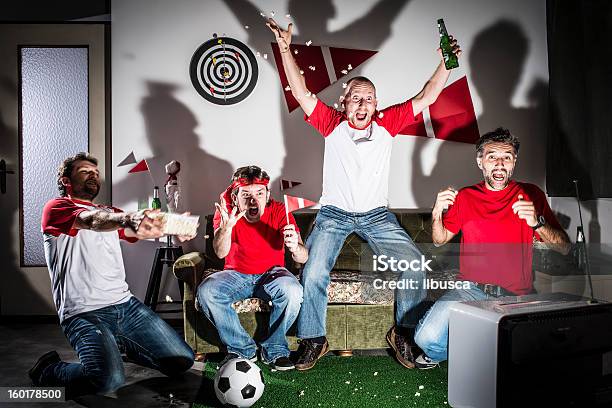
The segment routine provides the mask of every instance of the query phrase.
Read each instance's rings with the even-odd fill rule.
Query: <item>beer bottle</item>
[[[586,245],[585,241],[584,232],[581,226],[577,226],[577,234],[575,248],[575,258],[576,268],[581,272],[585,270],[586,266]]]
[[[452,51],[451,41],[446,29],[443,19],[438,19],[437,21],[440,39],[440,46],[444,60],[446,69],[449,70],[455,68],[459,66],[457,57]]]
[[[159,196],[159,188],[158,186],[154,186],[153,195],[153,199],[151,204],[151,208],[154,209],[161,209],[161,202]]]

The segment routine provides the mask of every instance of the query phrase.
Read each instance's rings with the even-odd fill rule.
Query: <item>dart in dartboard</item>
[[[255,87],[258,77],[258,65],[254,54],[244,43],[229,37],[216,37],[202,44],[193,54],[190,65],[190,75],[193,86],[200,95],[210,102],[220,105],[229,105],[238,103],[248,97]]]

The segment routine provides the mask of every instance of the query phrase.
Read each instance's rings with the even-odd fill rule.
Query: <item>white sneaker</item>
[[[432,360],[432,359],[425,354],[423,352],[415,361],[415,366],[419,369],[425,370],[427,369],[431,369],[436,367],[439,366],[439,361]]]

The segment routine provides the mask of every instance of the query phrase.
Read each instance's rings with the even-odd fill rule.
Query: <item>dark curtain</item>
[[[547,148],[547,170],[546,175],[547,193],[551,196],[575,196],[573,180],[578,179],[581,199],[592,199],[612,196],[612,0],[587,0],[583,1],[563,0],[547,0],[547,13],[548,55],[550,80],[549,87],[549,110]]]

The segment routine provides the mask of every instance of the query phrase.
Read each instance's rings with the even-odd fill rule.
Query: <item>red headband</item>
[[[251,180],[247,178],[240,178],[233,181],[227,189],[221,194],[221,198],[225,199],[226,204],[228,211],[231,211],[232,205],[231,192],[235,189],[246,186],[251,185],[263,185],[267,187],[269,183],[269,179],[259,178],[255,178]]]
[[[246,178],[240,178],[235,180],[234,180],[230,186],[227,188],[231,190],[230,191],[230,192],[237,188],[247,186],[253,184],[268,186],[269,182],[269,179],[258,178],[254,178],[252,181]]]

